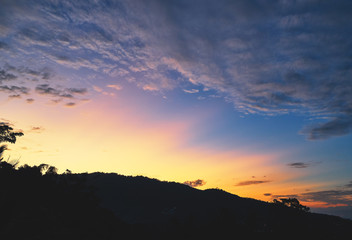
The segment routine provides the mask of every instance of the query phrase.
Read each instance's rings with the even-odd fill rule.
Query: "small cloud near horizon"
[[[203,180],[199,179],[192,181],[185,181],[183,184],[187,185],[191,187],[199,187],[204,185],[207,183]]]
[[[28,131],[31,132],[40,133],[44,131],[45,129],[43,127],[39,126],[32,126],[30,130]]]
[[[27,100],[26,98],[26,102],[29,104],[33,103],[33,102],[36,100],[32,98],[28,98]]]
[[[66,107],[72,107],[76,106],[76,103],[72,102],[68,102],[70,103],[66,103],[65,106]]]
[[[351,180],[348,184],[344,185],[344,187],[351,188],[352,188],[352,182]]]
[[[292,168],[297,168],[301,169],[302,168],[306,168],[310,166],[310,164],[302,162],[293,162],[295,163],[290,163],[286,165]]]
[[[243,181],[236,184],[235,186],[243,186],[252,185],[265,183],[272,182],[268,180],[249,180],[247,181]]]

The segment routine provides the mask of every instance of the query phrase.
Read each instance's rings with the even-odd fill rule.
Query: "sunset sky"
[[[57,0],[0,0],[0,122],[8,123],[25,134],[15,145],[8,145],[7,158],[31,165],[46,163],[56,166],[62,172],[68,169],[74,172],[115,172],[126,175],[142,175],[168,181],[185,182],[200,189],[217,187],[238,195],[268,201],[281,197],[296,197],[305,205],[352,218],[352,1],[324,1],[306,0],[288,1],[162,0],[61,1]]]

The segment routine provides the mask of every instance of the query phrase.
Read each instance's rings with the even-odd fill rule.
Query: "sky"
[[[75,1],[43,0],[0,0],[0,122],[7,123],[25,134],[13,145],[9,145],[8,160],[31,165],[43,163],[54,165],[62,172],[69,168],[72,172],[115,172],[126,175],[142,175],[162,180],[181,182],[200,189],[220,188],[237,195],[268,201],[282,197],[295,197],[314,210],[352,218],[352,26],[352,1],[329,1],[306,0],[289,1],[167,0],[79,0]]]

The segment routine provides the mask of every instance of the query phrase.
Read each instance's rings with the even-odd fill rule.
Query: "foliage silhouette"
[[[21,132],[16,132],[12,130],[14,129],[7,124],[5,123],[0,123],[0,143],[4,142],[15,143],[18,136],[23,136],[23,133]]]
[[[8,167],[8,163],[0,166],[0,239],[113,239],[128,232],[128,228],[109,211],[100,207],[99,202],[94,194],[87,186],[85,182],[86,175],[62,174],[60,175],[56,173],[56,168],[45,164],[37,166],[22,165],[17,169],[13,167]],[[21,231],[16,230],[20,227]]]
[[[0,125],[0,143],[8,142],[13,144],[16,142],[17,138],[18,137],[23,136],[23,133],[21,132],[17,132],[13,131],[13,128],[11,127],[6,123],[1,122]],[[0,167],[4,168],[2,169],[7,169],[9,170],[13,168],[17,165],[17,163],[13,164],[10,164],[4,161],[3,160],[3,154],[7,149],[7,145],[4,144],[0,146]]]
[[[292,208],[306,212],[309,212],[310,210],[310,208],[306,206],[301,205],[297,198],[280,198],[280,200],[274,199],[273,202],[275,204],[281,206],[289,207]]]

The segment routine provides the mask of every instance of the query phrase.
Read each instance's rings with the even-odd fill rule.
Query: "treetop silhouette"
[[[306,206],[301,205],[298,199],[294,198],[280,198],[280,201],[276,199],[273,200],[273,203],[278,205],[280,206],[284,206],[300,210],[305,212],[309,212],[310,210],[310,208]]]
[[[14,129],[7,124],[5,123],[0,123],[0,143],[4,142],[15,143],[18,137],[25,135],[21,132],[16,132],[12,130]]]

